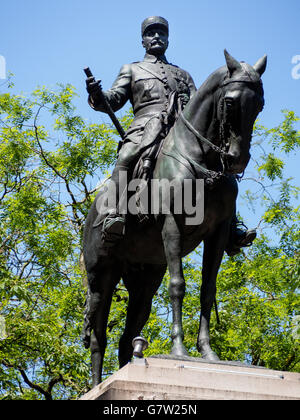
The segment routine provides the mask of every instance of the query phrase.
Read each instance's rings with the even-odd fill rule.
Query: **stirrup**
[[[253,242],[257,235],[256,230],[254,229],[250,230],[245,231],[243,236],[237,239],[236,244],[238,247],[247,247],[251,246]]]
[[[243,222],[238,220],[236,216],[231,225],[231,232],[228,243],[225,249],[226,253],[230,256],[234,256],[241,252],[241,247],[250,247],[257,235],[256,229],[252,229],[248,230],[247,226]]]
[[[239,238],[235,242],[231,241],[229,245],[225,248],[227,255],[231,257],[236,255],[241,252],[241,248],[244,247],[250,247],[252,244],[257,235],[255,229],[251,229],[253,230],[249,230],[245,231],[243,237]]]
[[[125,233],[125,218],[121,216],[115,215],[108,215],[104,220],[103,222],[101,234],[102,238],[103,241],[105,246],[110,247],[114,245],[121,239],[122,239]]]

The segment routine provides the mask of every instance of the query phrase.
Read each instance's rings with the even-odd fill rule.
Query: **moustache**
[[[156,44],[161,45],[159,46],[164,46],[164,42],[163,42],[160,40],[154,40],[152,41],[151,42],[151,46],[155,45]]]

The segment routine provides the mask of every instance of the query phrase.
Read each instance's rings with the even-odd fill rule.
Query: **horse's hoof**
[[[171,355],[180,357],[181,356],[189,356],[189,354],[185,347],[182,345],[178,346],[173,346],[171,353]]]
[[[204,359],[206,361],[211,362],[220,361],[219,357],[218,356],[215,352],[211,350],[212,351],[206,352],[208,353],[203,352],[202,355],[202,359]]]
[[[197,344],[197,348],[202,357],[203,360],[210,361],[220,361],[219,357],[218,356],[211,348],[209,343],[209,339],[200,339]]]

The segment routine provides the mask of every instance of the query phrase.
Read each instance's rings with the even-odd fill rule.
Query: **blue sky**
[[[159,14],[167,18],[170,24],[170,44],[167,54],[168,60],[190,72],[198,87],[212,71],[224,64],[223,51],[225,47],[237,59],[246,61],[252,64],[264,54],[268,53],[268,68],[263,78],[265,90],[266,107],[260,118],[268,125],[276,124],[280,118],[280,109],[289,108],[299,112],[300,79],[296,80],[292,78],[292,56],[300,55],[299,32],[299,20],[300,4],[298,0],[275,1],[267,0],[253,0],[246,2],[241,0],[213,1],[190,0],[182,1],[172,0],[144,2],[138,1],[111,1],[91,0],[87,3],[80,0],[10,0],[1,4],[0,47],[0,55],[5,56],[7,68],[15,74],[15,84],[18,91],[30,92],[37,84],[51,86],[57,82],[70,83],[75,86],[82,99],[78,104],[81,112],[95,120],[95,116],[86,106],[83,67],[88,65],[98,77],[102,79],[104,88],[109,88],[123,63],[140,60],[144,54],[140,37],[140,23],[146,16]]]
[[[75,86],[79,97],[76,101],[79,113],[90,122],[106,121],[104,116],[96,113],[87,106],[83,68],[89,66],[95,75],[102,80],[103,89],[110,88],[122,64],[142,59],[144,52],[141,44],[140,25],[144,18],[151,15],[162,15],[170,22],[170,44],[167,54],[168,60],[189,71],[198,87],[217,68],[225,64],[223,52],[224,47],[237,59],[253,64],[266,53],[268,57],[268,66],[263,78],[266,104],[264,110],[260,115],[260,122],[269,127],[275,126],[282,120],[281,110],[286,108],[293,110],[300,116],[299,102],[300,80],[292,78],[292,57],[300,55],[299,32],[299,17],[300,5],[299,0],[274,1],[268,0],[252,0],[247,2],[242,0],[204,0],[167,0],[135,1],[67,0],[10,0],[2,3],[0,7],[1,18],[0,33],[0,55],[5,57],[7,70],[14,73],[15,92],[30,93],[38,84],[53,88],[57,82],[70,83]],[[293,176],[297,177],[299,183],[298,158],[294,157],[289,168]]]

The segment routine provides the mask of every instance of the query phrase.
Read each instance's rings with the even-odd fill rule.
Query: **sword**
[[[98,90],[99,97],[104,107],[105,111],[109,116],[122,139],[123,141],[125,137],[125,132],[112,109],[107,99],[103,93],[101,86],[99,84],[99,92]],[[93,77],[94,77],[89,67],[88,67],[83,70],[88,78]],[[119,142],[118,151],[120,150],[122,144],[121,143],[123,142]]]

